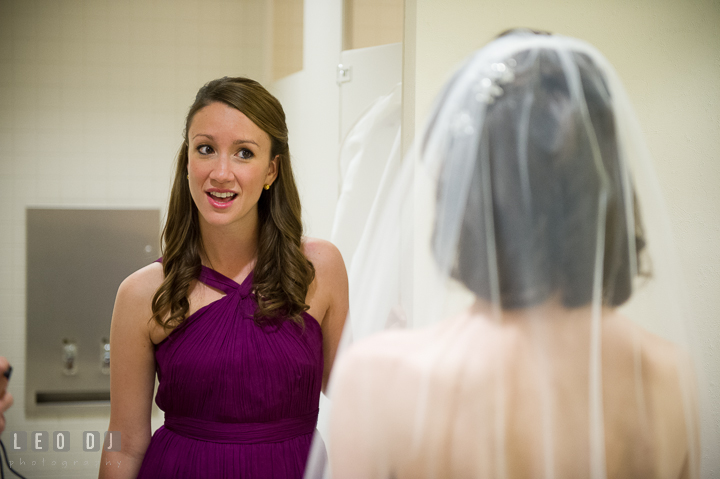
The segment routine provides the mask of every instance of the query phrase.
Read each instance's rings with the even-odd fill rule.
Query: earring
[[[187,178],[189,181],[189,175],[188,173]]]
[[[265,184],[264,187],[265,190],[269,190],[270,186],[269,184]]]

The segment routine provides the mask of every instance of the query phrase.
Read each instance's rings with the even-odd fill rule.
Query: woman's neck
[[[235,279],[243,279],[254,267],[257,254],[258,238],[258,223],[256,218],[254,222],[247,222],[242,225],[226,225],[220,226],[210,225],[200,219],[200,227],[202,246],[201,257],[204,264],[226,276]]]

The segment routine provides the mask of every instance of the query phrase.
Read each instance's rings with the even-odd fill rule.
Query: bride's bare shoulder
[[[338,367],[338,374],[356,378],[361,377],[369,378],[373,385],[381,390],[394,383],[398,377],[403,377],[406,383],[418,374],[422,368],[422,357],[428,353],[428,347],[432,346],[433,327],[419,330],[387,330],[363,339],[352,345],[340,357]]]
[[[657,405],[665,410],[665,414],[675,411],[679,419],[681,415],[683,399],[683,388],[693,398],[695,394],[695,374],[693,369],[691,356],[688,351],[678,344],[653,333],[643,329],[638,326],[633,326],[641,330],[638,334],[640,339],[641,365],[645,383],[650,390],[650,394],[655,394],[658,401]]]
[[[653,440],[657,449],[657,457],[662,457],[665,464],[689,467],[687,461],[696,463],[698,458],[692,455],[693,448],[688,448],[688,444],[694,443],[697,449],[699,440],[697,436],[698,426],[696,377],[689,352],[680,345],[651,332],[636,324],[628,319],[618,315],[611,327],[616,328],[612,335],[614,342],[635,355],[640,360],[637,366],[641,375],[648,418],[653,425]]]
[[[609,323],[610,339],[632,350],[638,349],[641,355],[643,369],[645,373],[655,377],[659,376],[676,375],[683,368],[689,366],[689,358],[686,352],[678,344],[647,330],[621,314],[615,314]]]
[[[494,332],[487,321],[479,320],[470,310],[427,326],[414,330],[391,329],[373,335],[355,343],[346,351],[346,361],[352,368],[377,370],[382,374],[388,373],[393,374],[400,369],[409,374],[413,372],[426,374],[425,369],[433,362],[433,371],[442,371],[455,366],[457,361],[444,359],[446,351],[454,349],[455,345],[464,345],[469,337],[487,343],[489,338],[494,338]],[[395,316],[403,316],[394,311]]]

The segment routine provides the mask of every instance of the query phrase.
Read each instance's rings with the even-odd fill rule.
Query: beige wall
[[[705,356],[703,367],[712,393],[713,415],[702,418],[706,425],[720,432],[720,322],[718,316],[720,309],[720,178],[720,35],[720,3],[709,1],[693,2],[608,0],[604,2],[586,0],[574,2],[544,0],[535,2],[515,0],[491,1],[452,1],[419,0],[406,2],[406,11],[416,15],[416,68],[406,74],[414,74],[416,123],[419,130],[439,89],[461,60],[505,29],[526,26],[581,38],[595,45],[616,68],[634,105],[653,156],[661,187],[667,203],[692,306],[699,325],[698,344]],[[706,451],[717,466],[720,462],[720,451]]]
[[[7,356],[15,369],[10,386],[16,405],[6,414],[9,430],[69,430],[72,434],[87,430],[106,431],[108,417],[58,418],[51,420],[26,420],[24,414],[25,338],[25,207],[32,205],[115,207],[141,206],[165,209],[174,157],[179,146],[184,118],[198,88],[211,79],[227,75],[245,75],[265,81],[263,0],[222,1],[190,0],[143,2],[45,1],[1,0],[0,5],[0,354]],[[27,464],[19,468],[33,478],[45,473],[54,477],[84,477],[97,477],[97,466],[50,467],[51,454],[36,453],[23,456]],[[76,442],[64,456],[71,460],[99,460],[99,454],[84,453]],[[44,469],[27,460],[46,458]],[[163,421],[156,416],[153,426],[158,427]],[[8,435],[2,437],[8,446]]]
[[[266,0],[267,7],[273,11],[270,17],[272,21],[272,80],[278,80],[288,75],[301,71],[303,67],[304,10],[304,0]]]
[[[403,15],[404,4],[403,0],[343,0],[343,50],[356,49],[401,42],[403,38]]]

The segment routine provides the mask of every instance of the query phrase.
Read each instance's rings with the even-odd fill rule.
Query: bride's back
[[[589,366],[590,334],[586,311],[566,311],[551,319],[543,312],[545,324],[540,335],[531,315],[518,314],[498,325],[476,310],[423,331],[386,333],[356,346],[346,360],[347,373],[366,389],[362,398],[354,398],[353,420],[364,426],[373,458],[384,457],[376,466],[377,477],[383,477],[383,468],[401,478],[590,477],[593,466]],[[678,374],[684,360],[673,345],[645,331],[609,310],[602,321],[603,440],[607,478],[676,478],[688,475],[687,437]],[[362,378],[373,378],[369,391]]]

